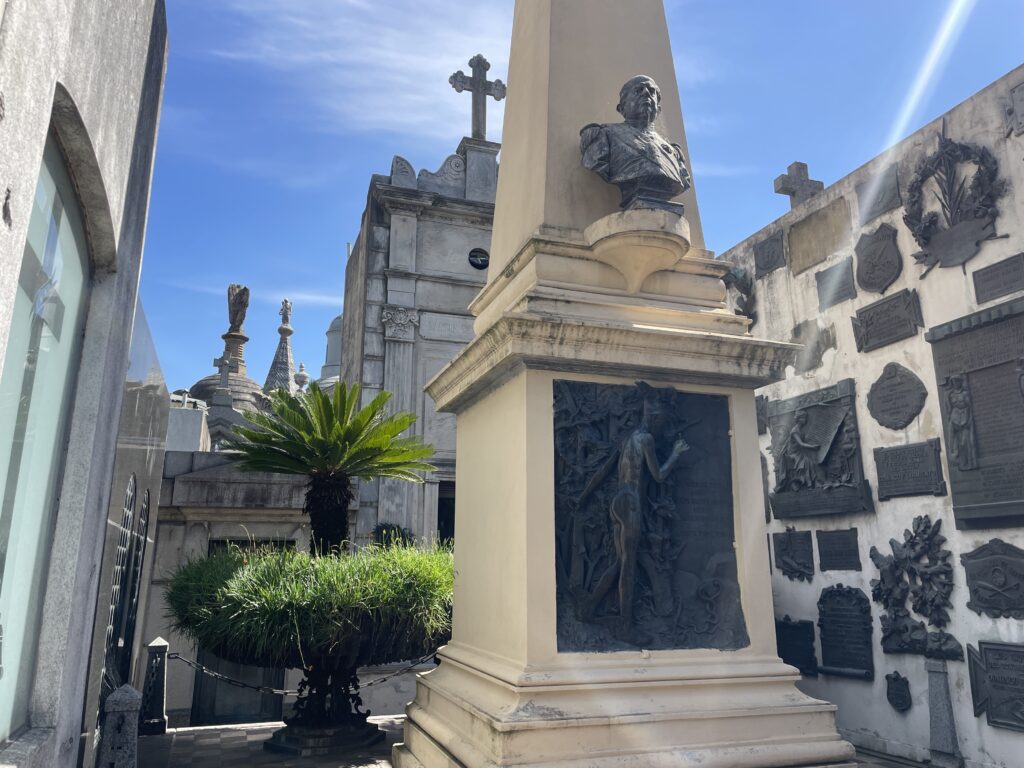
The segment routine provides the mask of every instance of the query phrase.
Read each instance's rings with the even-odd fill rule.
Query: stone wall
[[[77,763],[88,666],[89,642],[94,616],[117,433],[141,262],[166,54],[166,25],[163,0],[134,0],[118,3],[70,2],[63,0],[11,0],[5,4],[0,27],[0,93],[4,104],[0,133],[5,156],[0,179],[0,357],[5,355],[34,193],[47,136],[54,130],[63,150],[85,219],[93,275],[53,541],[42,599],[42,630],[34,668],[22,672],[32,677],[29,728],[0,751],[0,764],[23,766],[69,766]]]
[[[996,538],[1024,548],[1023,432],[1016,427],[1024,422],[1024,336],[1018,324],[1024,287],[1024,116],[1011,111],[1024,100],[1024,70],[1022,66],[723,254],[747,271],[756,294],[754,335],[806,344],[787,380],[762,390],[766,496],[771,495],[773,580],[776,618],[819,622],[819,601],[827,589],[841,584],[862,590],[870,602],[872,680],[842,675],[864,671],[848,625],[824,618],[825,632],[841,629],[845,645],[823,654],[821,626],[813,630],[817,665],[833,668],[803,680],[803,690],[839,705],[838,721],[846,737],[860,746],[921,761],[957,749],[940,738],[949,728],[938,662],[925,656],[947,656],[948,684],[959,747],[969,766],[1017,766],[1024,741],[1024,714],[1014,702],[1024,701],[1024,631],[1024,552],[995,545],[962,563],[961,558]],[[909,681],[910,709],[901,712],[887,701],[888,675],[897,671]],[[1013,643],[971,664],[953,658],[980,643]],[[818,532],[857,530],[855,549],[826,537],[824,554]],[[859,558],[860,571],[848,559],[838,570],[822,570],[822,554]],[[885,642],[894,653],[882,653],[883,615],[887,613],[898,620]],[[900,581],[919,590],[905,599],[906,616],[898,611]],[[944,543],[923,528],[920,515],[940,524]],[[959,226],[948,226],[939,199],[948,203]],[[882,582],[875,594],[889,604],[871,601],[873,579]],[[841,591],[825,594],[826,614]],[[903,706],[897,680],[893,678],[894,702]],[[948,607],[941,605],[951,579]],[[909,529],[912,547],[902,546]]]

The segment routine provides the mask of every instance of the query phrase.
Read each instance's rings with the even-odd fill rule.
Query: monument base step
[[[854,748],[836,733],[833,705],[806,696],[794,687],[797,676],[778,661],[776,674],[743,675],[745,663],[737,659],[736,678],[699,677],[594,683],[582,682],[537,686],[516,686],[447,659],[437,669],[418,678],[416,699],[408,706],[403,742],[393,749],[394,768],[634,768],[641,765],[650,768],[854,768]],[[654,668],[645,672],[656,678]]]
[[[301,757],[321,756],[364,748],[380,742],[386,737],[386,733],[373,724],[368,723],[363,727],[330,727],[318,728],[295,726],[287,726],[276,731],[262,744],[266,751]]]

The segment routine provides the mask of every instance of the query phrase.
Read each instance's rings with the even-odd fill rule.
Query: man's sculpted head
[[[621,88],[617,110],[628,122],[646,125],[653,123],[661,111],[661,94],[659,88],[653,79],[645,75],[638,75],[627,81]]]

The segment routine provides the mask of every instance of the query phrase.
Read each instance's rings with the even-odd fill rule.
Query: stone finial
[[[460,93],[467,90],[472,93],[472,138],[486,140],[486,97],[491,96],[497,101],[504,99],[506,94],[506,86],[499,78],[489,82],[486,78],[486,74],[490,68],[490,64],[482,54],[478,54],[468,61],[472,74],[468,77],[461,69],[450,76],[449,82],[456,92]]]
[[[295,383],[299,391],[303,391],[309,380],[309,376],[306,371],[304,364],[300,363],[299,370],[295,373],[294,378]]]
[[[777,177],[774,182],[774,191],[779,194],[784,194],[790,196],[791,208],[795,208],[824,189],[823,182],[809,178],[808,164],[798,161],[790,164],[787,169],[787,173]]]

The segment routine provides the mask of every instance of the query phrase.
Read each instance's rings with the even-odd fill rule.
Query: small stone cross
[[[225,351],[224,355],[213,360],[213,365],[217,368],[220,375],[219,388],[226,389],[230,388],[229,378],[231,358]]]
[[[473,76],[467,76],[461,69],[450,76],[449,81],[453,88],[460,93],[468,89],[472,94],[472,138],[486,140],[486,97],[491,96],[497,101],[501,101],[506,96],[506,86],[499,78],[489,82],[486,78],[486,73],[490,68],[490,64],[480,53],[468,61]]]
[[[776,193],[789,195],[792,209],[809,199],[825,188],[823,182],[810,179],[807,164],[802,162],[794,162],[788,166],[787,173],[777,177],[774,182],[774,189]]]

